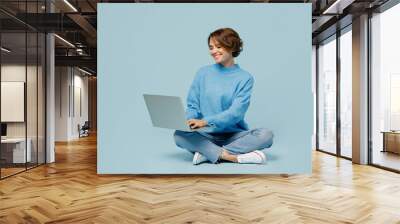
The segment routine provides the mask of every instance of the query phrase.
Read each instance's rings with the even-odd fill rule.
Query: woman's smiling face
[[[214,38],[210,38],[209,47],[210,55],[212,56],[216,63],[219,63],[224,64],[224,62],[228,62],[228,61],[233,59],[232,53],[233,52],[229,51],[220,45]]]

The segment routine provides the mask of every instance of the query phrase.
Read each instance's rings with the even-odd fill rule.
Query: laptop
[[[188,126],[186,122],[185,111],[180,97],[159,95],[143,94],[143,95],[153,126],[157,127],[190,132],[197,131],[203,131],[209,128],[206,127],[193,129]]]
[[[5,123],[1,123],[1,140],[6,140],[7,138],[7,124]]]

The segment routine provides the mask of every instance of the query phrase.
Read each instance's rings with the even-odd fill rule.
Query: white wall
[[[25,77],[27,72],[28,83],[27,94],[27,109],[28,131],[28,138],[31,133],[35,133],[36,137],[36,124],[37,120],[36,109],[37,105],[36,92],[36,66],[29,66],[14,64],[7,64],[1,66],[1,81],[6,82],[13,81],[24,82],[26,83]],[[7,122],[7,137],[25,137],[25,122]],[[2,108],[2,110],[6,110],[8,108]],[[43,137],[42,135],[38,137]],[[38,71],[41,72],[41,70]]]
[[[78,124],[83,125],[88,119],[88,77],[75,68],[69,67],[56,67],[55,100],[55,121],[56,125],[55,129],[55,141],[67,141],[79,138],[78,128]]]
[[[83,125],[85,121],[88,121],[88,76],[83,77],[82,74],[78,70],[74,70],[74,74],[73,87],[75,87],[70,89],[75,91],[72,93],[75,95],[70,97],[75,101],[73,102],[71,101],[71,117],[70,124],[71,124],[70,135],[74,138],[79,138],[78,128],[78,124]],[[77,75],[77,71],[79,72]]]
[[[25,65],[11,64],[7,65],[2,65],[1,68],[1,80],[4,81],[18,81],[25,82],[26,69]],[[8,122],[7,125],[7,137],[25,137],[25,122]],[[28,74],[32,74],[29,71],[33,68],[28,66]],[[6,108],[1,108],[2,110],[6,110]]]
[[[67,124],[69,113],[68,109],[69,105],[68,100],[69,100],[68,91],[70,80],[69,69],[66,67],[56,67],[55,70],[55,141],[64,141],[68,140],[68,122]]]

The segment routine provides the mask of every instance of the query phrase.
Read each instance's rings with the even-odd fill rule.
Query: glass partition
[[[318,50],[318,103],[318,149],[324,151],[336,154],[336,36],[333,36],[323,43],[319,45]]]
[[[7,10],[13,10],[14,14],[7,14],[0,11],[0,45],[1,49],[0,64],[0,89],[1,95],[0,104],[1,132],[2,134],[0,148],[0,177],[1,179],[39,165],[45,163],[45,61],[46,57],[45,46],[46,43],[45,34],[31,26],[22,22],[14,17],[23,16],[25,12],[32,13],[40,13],[44,12],[44,5],[45,1],[0,1],[0,7]]]
[[[26,32],[6,33],[1,33],[1,45],[2,49],[1,64],[1,104],[0,108],[1,114],[2,136],[0,148],[2,165],[1,175],[4,177],[20,172],[26,169],[26,162],[31,162],[31,151],[26,149],[26,107],[25,103],[26,95],[26,77],[27,71],[26,60],[27,56],[26,47]]]

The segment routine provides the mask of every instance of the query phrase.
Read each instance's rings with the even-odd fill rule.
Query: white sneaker
[[[204,156],[198,152],[195,152],[193,159],[193,165],[197,165],[206,161],[208,161],[208,159]]]
[[[248,153],[242,154],[237,155],[238,164],[239,163],[250,163],[261,164],[266,162],[266,157],[264,153],[258,150],[253,151]]]

